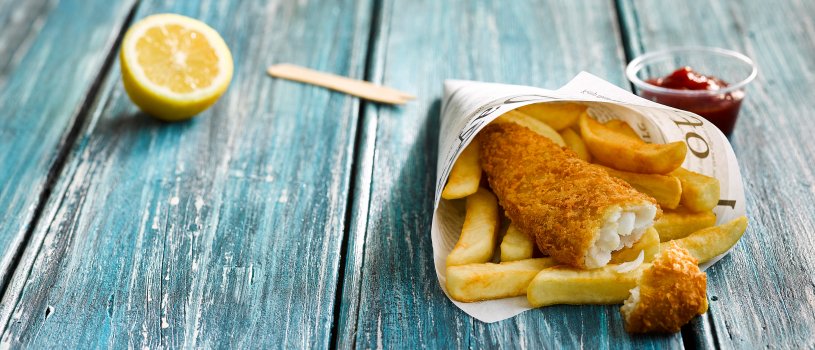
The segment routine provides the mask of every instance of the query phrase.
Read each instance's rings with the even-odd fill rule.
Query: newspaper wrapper
[[[433,218],[431,230],[435,265],[439,283],[446,294],[446,258],[457,242],[464,219],[464,202],[441,200],[441,194],[453,164],[461,152],[483,127],[504,113],[529,104],[570,101],[588,105],[591,116],[601,122],[616,119],[624,120],[646,141],[652,143],[667,143],[682,140],[688,144],[688,152],[683,167],[696,172],[717,178],[722,186],[719,204],[714,210],[718,224],[727,222],[745,214],[745,201],[741,177],[735,155],[726,137],[712,124],[698,115],[658,104],[641,98],[588,73],[582,72],[562,88],[553,91],[533,87],[465,81],[445,81],[442,107]],[[451,301],[468,314],[484,322],[494,322],[509,318],[531,308],[525,296],[470,303]],[[726,253],[701,266],[704,270],[723,257]]]

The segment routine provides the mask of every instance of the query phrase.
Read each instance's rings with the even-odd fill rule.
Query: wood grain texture
[[[726,348],[815,348],[815,256],[811,253],[815,242],[815,168],[812,164],[815,146],[811,141],[815,122],[815,103],[811,88],[815,83],[815,2],[794,0],[771,2],[741,0],[714,2],[701,1],[677,2],[627,0],[624,5],[628,9],[624,17],[629,38],[633,41],[634,53],[682,45],[700,45],[730,48],[752,57],[759,66],[759,77],[749,86],[739,121],[731,139],[743,176],[750,222],[747,232],[734,251],[709,270],[710,316],[715,345]]]
[[[48,15],[55,4],[55,0],[35,0],[22,2],[13,0],[0,0],[0,28],[4,28],[0,36],[0,88],[9,72],[14,69],[28,51],[40,32]]]
[[[295,348],[328,347],[334,314],[341,246],[359,105],[358,100],[320,88],[269,78],[263,70],[272,63],[292,62],[324,71],[361,78],[369,30],[370,2],[332,1],[175,2],[147,1],[141,3],[136,17],[162,12],[174,12],[201,19],[220,32],[231,49],[236,66],[232,85],[222,99],[211,109],[189,122],[170,124],[158,122],[138,112],[122,90],[118,65],[114,66],[93,106],[47,208],[51,208],[38,224],[4,301],[11,304],[2,340],[13,347],[218,348]]]
[[[618,306],[561,306],[529,311],[514,318],[494,324],[483,324],[456,308],[444,295],[438,284],[433,266],[430,232],[437,151],[440,100],[443,78],[459,78],[532,85],[556,89],[582,70],[590,71],[619,85],[625,85],[623,73],[624,59],[613,3],[586,1],[536,1],[507,3],[483,1],[397,1],[383,1],[371,56],[373,61],[368,73],[372,80],[420,96],[400,109],[370,105],[364,109],[358,158],[360,167],[349,239],[339,332],[347,337],[338,339],[338,348],[382,348],[396,344],[405,348],[555,348],[562,346],[598,348],[682,348],[681,336],[630,337],[624,332]]]
[[[63,1],[55,6],[52,2],[34,1],[21,3],[17,1],[0,1],[0,109],[0,234],[0,288],[5,288],[13,271],[14,258],[26,243],[26,235],[48,184],[49,172],[53,171],[70,130],[77,119],[86,96],[91,90],[116,39],[119,30],[131,9],[133,1],[121,1],[111,5],[106,1]]]

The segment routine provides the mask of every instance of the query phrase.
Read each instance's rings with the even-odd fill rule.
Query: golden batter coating
[[[644,271],[638,282],[638,286],[632,290],[632,294],[621,309],[625,323],[625,330],[631,333],[660,332],[678,332],[680,328],[694,317],[706,312],[708,305],[706,295],[706,274],[698,269],[697,260],[686,249],[682,248],[675,243],[671,243],[668,249],[662,251],[650,268]]]
[[[637,191],[624,181],[613,177],[600,167],[583,161],[572,151],[558,146],[548,139],[524,127],[510,123],[490,124],[482,130],[478,136],[482,147],[482,166],[488,176],[489,184],[497,196],[506,214],[521,231],[526,232],[534,238],[539,249],[560,263],[585,268],[589,250],[598,238],[598,230],[622,210],[651,205],[651,215],[656,210],[657,218],[661,213],[654,199]]]

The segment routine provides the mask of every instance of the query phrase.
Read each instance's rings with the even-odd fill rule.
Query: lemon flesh
[[[120,56],[123,84],[128,95],[135,104],[146,113],[163,120],[174,121],[189,119],[213,105],[229,86],[233,71],[233,63],[230,51],[221,37],[214,29],[197,20],[175,14],[160,14],[147,17],[132,26],[125,35],[120,52]]]

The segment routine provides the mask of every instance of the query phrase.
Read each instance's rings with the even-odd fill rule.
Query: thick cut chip
[[[516,225],[510,224],[500,246],[501,257],[501,261],[504,262],[520,260],[532,258],[534,253],[534,240],[527,234],[519,230]]]
[[[446,283],[448,293],[455,301],[470,302],[518,296],[526,294],[529,283],[540,271],[556,264],[551,258],[537,258],[509,262],[495,263],[472,264],[457,266],[449,266],[447,270]]]
[[[560,131],[576,123],[579,117],[587,108],[585,105],[568,102],[554,102],[550,103],[544,103],[527,105],[516,109],[518,111],[531,116],[545,123],[554,129]]]
[[[675,176],[681,181],[683,192],[681,198],[681,204],[689,210],[695,212],[701,212],[708,211],[714,208],[718,203],[720,195],[720,184],[717,178],[704,175],[682,168],[678,168],[670,174]]]
[[[727,223],[717,226],[709,227],[693,233],[687,237],[667,242],[661,244],[661,249],[665,249],[673,242],[686,249],[697,259],[699,260],[699,264],[703,264],[722,254],[726,253],[729,249],[737,243],[744,233],[747,227],[748,221],[746,217],[742,216]]]
[[[441,195],[443,199],[456,199],[463,198],[472,194],[478,190],[480,183],[482,171],[480,163],[480,148],[477,140],[473,140],[463,151],[453,166],[450,172],[447,183]]]
[[[654,228],[649,228],[643,235],[638,242],[631,247],[627,247],[612,253],[610,264],[619,264],[636,260],[640,252],[644,252],[644,262],[651,262],[659,252],[660,248],[660,244],[659,235]]]
[[[610,175],[624,180],[637,190],[654,198],[663,209],[674,209],[678,206],[683,193],[683,189],[680,181],[677,177],[669,175],[651,174],[644,174],[622,171],[614,169],[608,167],[604,167]]]
[[[636,132],[631,128],[629,124],[622,120],[618,120],[610,120],[603,125],[616,132],[626,136],[632,139],[640,140],[640,143],[644,143]]]
[[[491,260],[495,249],[500,219],[497,200],[494,195],[485,189],[479,188],[477,192],[467,197],[465,219],[459,239],[454,248],[448,256],[446,262],[448,266],[452,266],[487,262]]]
[[[621,304],[629,295],[629,290],[636,286],[636,282],[643,270],[651,264],[643,264],[631,271],[623,273],[617,272],[617,265],[608,265],[599,269],[585,270],[561,266],[544,269],[538,273],[529,285],[527,292],[527,299],[533,307],[539,307],[560,304],[580,305],[585,304]]]
[[[695,213],[688,210],[681,206],[675,210],[668,210],[664,211],[662,217],[656,221],[654,227],[659,234],[661,243],[671,240],[683,238],[692,233],[715,225],[716,217],[712,211],[708,211]]]
[[[656,174],[666,174],[680,167],[684,160],[687,152],[687,147],[684,141],[679,141],[666,144],[652,144],[644,143],[638,138],[630,137],[612,130],[590,117],[587,113],[583,113],[580,118],[581,135],[594,160],[598,163],[619,170],[641,173]]]
[[[565,128],[559,133],[565,142],[567,147],[576,153],[579,158],[590,163],[591,157],[585,144],[582,139],[575,131],[570,128]]]
[[[549,139],[558,145],[558,146],[565,147],[566,145],[563,139],[559,133],[547,124],[536,119],[528,115],[513,110],[506,113],[501,116],[493,122],[497,124],[506,123],[514,123],[520,125],[529,129],[536,133]]]

